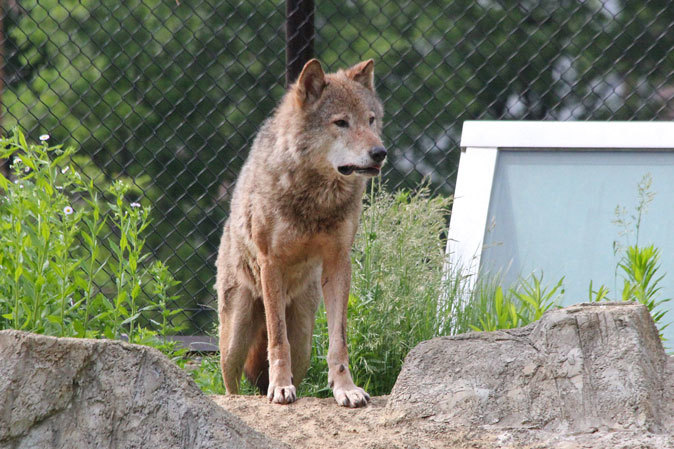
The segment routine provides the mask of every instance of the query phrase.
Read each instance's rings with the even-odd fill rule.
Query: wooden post
[[[314,0],[286,0],[286,87],[292,84],[298,77],[305,63],[314,56]]]

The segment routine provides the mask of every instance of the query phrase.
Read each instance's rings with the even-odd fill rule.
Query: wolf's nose
[[[385,148],[381,146],[376,146],[378,147],[373,147],[370,151],[370,155],[373,160],[378,163],[383,161],[386,157],[387,156],[387,152]]]

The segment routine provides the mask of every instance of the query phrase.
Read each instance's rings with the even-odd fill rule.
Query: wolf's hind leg
[[[269,367],[267,351],[268,344],[266,326],[264,326],[264,313],[261,299],[254,304],[260,308],[259,315],[260,322],[257,333],[254,337],[254,340],[249,350],[244,367],[244,372],[248,380],[257,387],[262,395],[267,395],[269,383]]]
[[[221,367],[224,383],[228,394],[237,394],[245,360],[258,329],[264,322],[256,313],[255,301],[249,289],[242,286],[236,286],[225,291],[219,301],[219,342]]]
[[[286,310],[286,314],[288,326],[288,337],[291,354],[291,367],[293,379],[293,385],[298,386],[301,382],[306,374],[310,364],[312,344],[312,339],[317,309],[321,299],[320,275],[319,273],[316,280],[309,283],[302,293],[292,299],[291,303]]]

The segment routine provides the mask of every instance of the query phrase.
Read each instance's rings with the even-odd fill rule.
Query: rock
[[[47,337],[11,330],[0,332],[0,448],[199,448],[257,448],[288,447],[264,437],[215,404],[203,394],[189,376],[158,351],[151,348],[112,341]]]
[[[558,432],[594,432],[598,430],[670,432],[674,429],[674,361],[666,355],[647,307],[632,303],[593,303],[574,306],[548,312],[538,321],[520,329],[437,338],[420,344],[410,352],[394,387],[387,406],[393,414],[403,418],[424,418],[460,426],[484,426],[494,429],[539,429]]]

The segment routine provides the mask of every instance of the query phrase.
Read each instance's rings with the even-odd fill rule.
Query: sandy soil
[[[430,422],[420,422],[399,421],[390,415],[386,409],[387,396],[372,398],[371,402],[366,408],[352,409],[337,406],[333,398],[323,399],[305,397],[290,405],[273,405],[263,396],[210,396],[216,403],[237,416],[256,430],[270,437],[284,442],[295,448],[342,449],[346,447],[369,448],[461,448],[478,447],[471,444],[466,432],[457,432],[447,433],[444,426]]]
[[[645,435],[641,432],[620,432],[598,429],[589,433],[563,435],[558,432],[546,432],[523,429],[512,430],[476,428],[454,428],[445,423],[434,422],[430,419],[406,420],[396,417],[386,406],[388,396],[374,397],[367,407],[359,409],[350,409],[337,406],[334,399],[300,398],[296,403],[288,405],[272,405],[263,396],[210,396],[218,405],[241,418],[245,423],[269,437],[286,443],[295,448],[343,449],[348,448],[426,449],[447,448],[454,449],[481,448],[557,448],[561,449],[584,448],[651,448],[655,449],[674,448],[674,437],[663,435]]]

